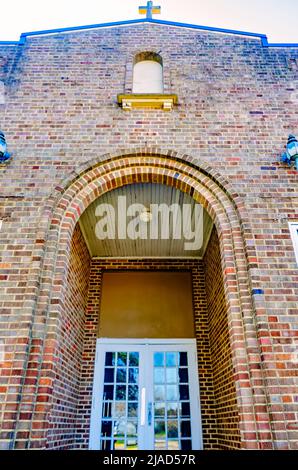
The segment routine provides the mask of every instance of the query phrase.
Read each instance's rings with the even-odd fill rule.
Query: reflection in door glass
[[[158,352],[154,353],[154,367],[157,367],[164,366],[164,353],[163,353]]]
[[[154,397],[156,401],[164,401],[165,399],[165,386],[159,385],[154,387]]]
[[[170,367],[171,366],[175,367],[177,363],[177,353],[175,352],[167,352],[166,355],[166,366]]]
[[[135,368],[129,368],[129,383],[133,383],[137,384],[138,382],[138,376],[139,372],[138,367],[133,367]]]
[[[168,402],[167,405],[167,413],[168,417],[177,417],[178,415],[178,409],[181,409],[181,404],[179,404],[176,402],[170,403],[172,402]],[[180,412],[181,414],[181,411]]]
[[[167,390],[167,394],[166,394],[168,402],[169,401],[173,401],[178,399],[178,393],[177,386],[175,385],[167,385],[166,390]]]
[[[117,380],[116,378],[117,383],[126,383],[126,369],[122,368],[117,368]]]
[[[103,450],[122,450],[126,449],[133,450],[138,450],[138,422],[139,400],[139,352],[124,352],[106,352],[105,357],[104,379],[102,409],[102,415],[100,441],[100,448]]]
[[[177,381],[176,368],[172,367],[172,368],[167,367],[166,370],[166,382],[169,384],[173,383],[177,383]]]
[[[156,367],[154,370],[154,383],[157,384],[163,384],[164,382],[164,368]]]
[[[190,398],[189,393],[189,381],[187,352],[160,352],[154,352],[153,362],[154,366],[153,374],[154,378],[154,446],[156,450],[166,449],[173,450],[191,450]]]
[[[117,402],[113,405],[115,406],[114,414],[113,416],[118,419],[122,419],[125,418],[126,414],[126,402]]]
[[[156,417],[164,417],[165,415],[165,403],[163,402],[156,402],[155,405],[154,412]]]
[[[128,417],[133,418],[131,417],[137,418],[138,416],[138,403],[128,402]]]

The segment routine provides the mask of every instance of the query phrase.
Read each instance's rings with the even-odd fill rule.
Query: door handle
[[[141,417],[140,422],[141,420],[141,425],[144,426],[145,424],[145,419],[146,395],[146,389],[144,386],[141,391]]]
[[[152,424],[152,402],[148,402],[148,426],[151,426]]]

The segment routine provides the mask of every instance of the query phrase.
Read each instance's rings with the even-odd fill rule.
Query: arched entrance
[[[92,368],[87,370],[81,365],[87,362],[94,365],[97,328],[96,322],[99,300],[94,297],[101,281],[94,273],[93,284],[87,278],[95,267],[87,261],[88,255],[81,241],[82,237],[77,224],[84,211],[100,196],[119,187],[131,184],[148,183],[172,186],[189,195],[203,206],[214,223],[217,232],[213,237],[214,250],[220,263],[226,310],[225,328],[228,334],[228,354],[232,362],[232,375],[239,422],[239,445],[243,448],[258,448],[258,427],[256,417],[256,390],[260,390],[259,398],[263,403],[263,381],[256,358],[258,353],[255,347],[250,348],[249,343],[257,343],[253,320],[254,316],[250,295],[250,288],[244,241],[241,225],[245,217],[240,198],[229,189],[229,185],[205,166],[192,163],[187,157],[180,158],[176,155],[163,156],[156,152],[137,152],[123,156],[115,156],[81,170],[75,178],[72,177],[56,190],[61,193],[54,208],[49,229],[47,245],[44,259],[42,284],[37,309],[45,324],[41,364],[38,377],[39,391],[46,380],[47,398],[40,414],[40,398],[37,393],[29,446],[53,448],[77,448],[86,446],[90,428]],[[209,424],[203,425],[203,437],[209,433],[209,441],[206,448],[236,448],[234,444],[223,443],[222,437],[229,428],[228,417],[224,418],[224,412],[216,416],[216,409],[224,399],[224,391],[219,388],[218,395],[215,399],[214,430],[208,431]],[[69,294],[69,284],[73,286],[73,298]],[[43,422],[36,432],[35,422]],[[85,300],[88,288],[88,306]],[[70,257],[75,248],[76,256]],[[84,257],[83,269],[79,268]],[[201,374],[205,374],[203,365]]]

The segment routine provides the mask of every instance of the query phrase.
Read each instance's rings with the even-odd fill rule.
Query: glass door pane
[[[111,351],[105,352],[101,419],[100,450],[136,450],[139,448],[138,437],[139,394],[139,352],[135,351]]]
[[[188,450],[192,448],[191,436],[190,413],[190,403],[188,371],[188,363],[187,352],[181,352],[173,351],[163,352],[159,351],[154,353],[153,365],[154,385],[154,448],[157,450],[165,449],[174,450]]]

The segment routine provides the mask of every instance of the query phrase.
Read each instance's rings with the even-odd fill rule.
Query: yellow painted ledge
[[[165,111],[172,111],[174,104],[178,104],[178,96],[175,94],[119,94],[117,97],[118,104],[124,109],[122,110],[129,111],[133,108],[146,108],[161,109]]]

